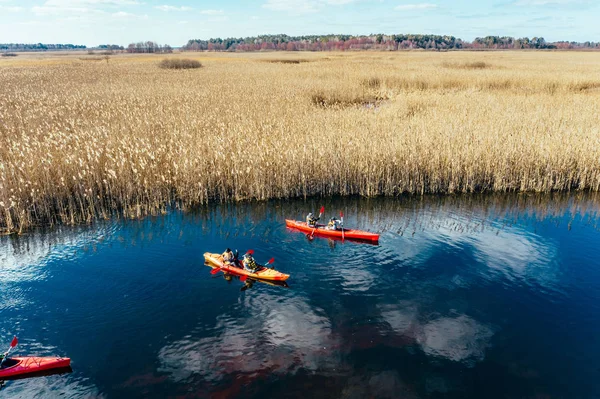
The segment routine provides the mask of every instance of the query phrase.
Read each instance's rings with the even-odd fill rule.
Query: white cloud
[[[148,19],[148,15],[139,15],[122,11],[118,11],[120,12],[113,13],[112,16],[114,18],[118,18],[137,19]]]
[[[154,8],[167,12],[172,11],[188,11],[193,9],[191,7],[183,6],[178,7],[176,6],[165,5],[161,5],[159,6],[155,6]]]
[[[47,0],[44,4],[45,7],[62,7],[60,8],[69,7],[96,6],[123,6],[138,5],[143,3],[136,0]]]
[[[0,5],[0,11],[11,12],[19,12],[23,10],[23,8],[22,7],[14,6],[4,6]]]
[[[104,14],[105,12],[101,10],[85,7],[53,7],[39,6],[35,6],[31,9],[34,14],[41,16],[50,15],[58,15],[71,13],[84,14]]]
[[[87,5],[88,6],[100,6],[104,5],[113,6],[138,5],[143,4],[136,0],[47,0],[44,4],[44,6],[51,7],[74,7]]]
[[[224,14],[224,10],[220,9],[219,10],[213,9],[208,9],[206,10],[202,10],[201,9],[200,14],[207,15],[220,15]]]
[[[421,10],[434,9],[438,7],[438,5],[437,4],[429,3],[419,3],[417,4],[409,4],[399,5],[395,7],[395,10],[403,11],[412,10]]]
[[[587,0],[517,0],[512,4],[519,6],[546,6],[577,5],[590,4],[591,2]]]
[[[276,11],[286,11],[298,13],[304,13],[317,12],[320,7],[320,2],[316,1],[289,0],[288,0],[269,0],[261,7]]]
[[[41,6],[35,6],[31,8],[33,13],[39,16],[73,14],[103,14],[107,12],[97,7],[107,6],[111,7],[135,5],[143,4],[136,0],[48,0]]]
[[[316,12],[321,10],[328,5],[336,6],[349,4],[354,2],[357,0],[311,0],[307,1],[299,0],[266,0],[268,1],[261,6],[264,8],[276,11],[285,11],[299,14]]]

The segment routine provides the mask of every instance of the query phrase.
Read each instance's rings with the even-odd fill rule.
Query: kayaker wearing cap
[[[306,222],[309,227],[316,227],[317,223],[317,222],[320,218],[321,217],[316,217],[316,219],[311,211],[307,216],[306,218]]]
[[[222,255],[223,261],[225,265],[232,266],[234,265],[234,255],[231,249],[229,248],[228,247]]]
[[[339,228],[339,220],[338,220],[334,217],[332,217],[329,221],[326,227],[327,230],[338,230]]]
[[[257,264],[257,263],[254,259],[250,253],[246,253],[243,257],[242,264],[243,262],[244,269],[253,273],[257,271],[261,266]]]

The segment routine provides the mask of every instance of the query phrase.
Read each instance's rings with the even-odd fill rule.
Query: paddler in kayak
[[[337,218],[333,217],[332,217],[325,228],[328,230],[339,230],[341,229],[340,222]]]
[[[224,265],[231,266],[235,266],[234,262],[235,258],[235,257],[231,249],[229,248],[228,247],[222,255]]]
[[[317,223],[320,219],[325,210],[326,209],[322,206],[318,217],[314,217],[313,213],[311,212],[307,215],[306,220],[307,226],[315,228],[317,228]]]
[[[253,258],[251,253],[246,253],[243,257],[242,264],[243,262],[244,269],[253,273],[254,273],[261,269],[262,268]]]
[[[306,218],[306,222],[309,227],[316,227],[319,217],[316,217],[316,219],[311,211],[307,216]]]

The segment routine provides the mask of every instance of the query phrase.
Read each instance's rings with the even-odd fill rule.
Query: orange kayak
[[[290,228],[296,229],[312,235],[344,239],[364,241],[372,243],[377,243],[379,239],[379,234],[359,230],[343,228],[343,230],[330,230],[325,228],[326,226],[318,223],[316,228],[308,226],[306,222],[304,222],[286,219],[286,226]]]
[[[0,371],[0,380],[13,377],[26,375],[27,374],[32,374],[54,369],[65,368],[70,366],[70,358],[50,357],[10,357],[3,362]]]
[[[284,281],[288,279],[290,275],[268,268],[264,268],[255,273],[247,271],[247,270],[233,266],[225,265],[223,262],[222,256],[218,254],[206,252],[204,254],[205,262],[212,267],[218,267],[224,271],[235,275],[246,276],[255,279],[273,281]]]

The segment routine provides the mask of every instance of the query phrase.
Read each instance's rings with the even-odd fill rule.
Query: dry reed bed
[[[294,54],[311,61],[292,65],[265,62],[269,54],[197,57],[206,68],[182,71],[161,70],[156,63],[161,59],[125,57],[106,63],[87,63],[68,57],[57,63],[11,65],[0,61],[0,195],[0,230],[16,231],[41,223],[78,223],[115,215],[134,217],[165,211],[171,205],[187,207],[213,200],[234,200],[342,194],[379,195],[489,191],[544,191],[583,189],[600,190],[600,96],[599,55],[594,53],[514,53],[376,53],[344,54],[321,63],[323,55]],[[487,65],[483,68],[448,68],[443,65]]]

